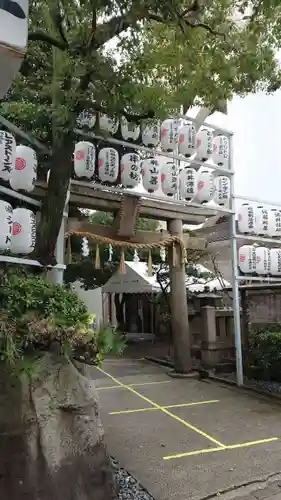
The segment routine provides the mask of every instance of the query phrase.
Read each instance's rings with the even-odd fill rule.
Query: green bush
[[[252,334],[249,341],[248,367],[252,373],[256,375],[258,378],[266,380],[281,381],[281,326],[271,326],[258,332]]]
[[[9,273],[0,273],[0,298],[1,302],[0,317],[0,360],[11,365],[15,365],[27,358],[39,356],[45,351],[55,348],[70,358],[91,364],[98,364],[104,356],[109,353],[118,354],[122,352],[125,346],[122,337],[114,333],[111,327],[93,328],[91,324],[92,320],[84,304],[72,290],[64,286],[49,284],[40,277],[23,273],[16,275]]]
[[[50,319],[58,326],[72,326],[86,321],[88,315],[87,310],[85,305],[70,288],[62,286],[48,283],[40,277],[31,275],[17,275],[9,274],[2,279],[0,292],[2,308],[14,318],[20,318],[27,313],[31,313],[36,316]]]

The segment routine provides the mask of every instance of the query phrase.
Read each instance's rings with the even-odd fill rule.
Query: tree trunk
[[[100,420],[97,397],[93,382],[63,357],[47,354],[37,366],[32,380],[26,375],[20,379],[13,376],[2,365],[0,372],[0,483],[1,498],[12,500],[113,500],[117,498],[110,462],[103,439],[103,431]]]
[[[54,153],[47,192],[42,202],[41,215],[40,221],[37,229],[36,246],[31,258],[37,259],[44,265],[56,265],[55,252],[56,242],[60,230],[66,198],[72,171],[74,143],[71,136],[67,136],[58,150]]]

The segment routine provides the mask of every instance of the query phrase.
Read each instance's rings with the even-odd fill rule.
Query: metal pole
[[[57,263],[63,265],[65,258],[65,235],[67,223],[69,204],[68,206],[69,191],[68,187],[66,198],[66,203],[64,209],[61,225],[56,244],[55,252],[55,256]],[[47,280],[52,283],[55,284],[63,285],[64,268],[63,267],[59,269],[58,268],[54,268],[47,273]]]
[[[243,386],[243,361],[242,356],[241,333],[240,303],[239,296],[238,266],[237,249],[236,227],[235,208],[234,181],[234,176],[230,176],[230,207],[233,213],[231,214],[229,219],[230,225],[230,229],[232,261],[232,282],[233,304],[234,324],[236,359],[236,377],[238,386]],[[232,145],[233,138],[229,137],[230,148],[229,163],[229,168],[232,169],[233,148]]]
[[[65,241],[65,233],[67,217],[63,216],[61,227],[58,236],[56,245],[55,256],[58,263],[64,263]],[[53,271],[54,277],[54,281],[56,284],[63,285],[63,276],[64,272],[54,269]]]

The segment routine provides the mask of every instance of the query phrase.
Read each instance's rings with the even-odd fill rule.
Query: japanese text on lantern
[[[159,173],[158,164],[157,160],[152,159],[150,163],[152,166],[151,170],[150,168],[149,170],[151,174],[150,180],[150,184],[155,185],[159,184],[158,183],[158,177]]]
[[[254,227],[254,211],[252,207],[250,205],[248,208],[248,225],[249,229],[253,229]]]
[[[186,178],[187,182],[186,187],[186,192],[189,194],[193,194],[194,190],[195,181],[195,177],[193,173],[194,172],[189,171]]]
[[[131,165],[131,170],[129,175],[132,180],[138,181],[139,179],[139,168],[137,164],[139,160],[138,156],[136,154],[132,154],[129,158],[129,161],[132,162]]]
[[[268,230],[268,223],[269,219],[268,214],[268,210],[264,209],[266,210],[262,210],[262,228],[264,232],[267,232]]]
[[[219,197],[219,201],[227,200],[228,198],[228,179],[224,177],[221,180],[220,178],[219,194],[218,199]]]

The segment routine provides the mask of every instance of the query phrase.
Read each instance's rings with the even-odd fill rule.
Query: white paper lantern
[[[277,209],[270,209],[268,215],[268,236],[273,238],[277,238],[281,239],[281,211]]]
[[[141,165],[141,169],[143,184],[144,189],[150,193],[152,193],[158,190],[160,186],[160,166],[159,161],[155,158],[149,158],[144,160],[143,160]]]
[[[96,155],[95,150],[95,146],[91,143],[87,141],[81,141],[76,143],[75,147],[74,156],[74,170],[77,177],[83,177],[90,178],[94,175],[95,169],[95,159]]]
[[[102,182],[106,182],[113,183],[117,181],[119,170],[119,155],[116,149],[110,147],[103,148],[99,151],[98,158],[98,167],[99,177]]]
[[[179,128],[178,134],[179,140],[178,138],[179,146],[179,154],[181,154],[185,156],[185,157],[189,157],[195,153],[196,149],[196,131],[195,127],[193,123],[188,123]]]
[[[212,158],[213,162],[219,166],[221,166],[227,168],[229,164],[229,138],[223,135],[218,135],[213,138],[213,149]]]
[[[119,125],[119,119],[116,117],[111,117],[106,114],[99,113],[99,128],[104,131],[108,133],[113,135],[117,132]]]
[[[121,181],[122,185],[127,188],[133,188],[137,186],[140,182],[141,178],[141,172],[140,155],[133,153],[127,153],[122,156],[120,161]]]
[[[239,248],[238,254],[238,264],[240,271],[244,274],[251,274],[255,273],[256,269],[256,248],[252,245],[244,245]]]
[[[168,152],[172,152],[176,150],[178,145],[178,137],[179,121],[174,119],[167,119],[162,123],[161,128],[161,145],[163,150]]]
[[[0,250],[3,251],[8,250],[10,246],[11,241],[12,227],[12,215],[13,211],[12,207],[8,202],[1,200],[0,201]]]
[[[213,149],[213,137],[212,132],[208,129],[206,128],[202,128],[197,132],[196,137],[196,158],[200,161],[206,161],[211,157]]]
[[[16,142],[12,134],[8,132],[4,131],[0,131],[0,178],[6,181],[9,181],[12,171],[15,165],[16,149]],[[1,8],[0,11],[1,14]]]
[[[34,250],[36,241],[36,218],[33,212],[30,210],[22,208],[16,208],[13,212],[12,217],[13,221],[12,228],[12,235],[10,249],[12,254],[24,254],[28,255]]]
[[[189,167],[185,167],[180,171],[179,176],[179,192],[181,197],[185,199],[191,201],[189,200],[193,199],[196,194],[197,190],[197,173],[195,169]]]
[[[161,171],[161,181],[162,189],[163,193],[167,195],[168,196],[172,196],[176,194],[178,189],[178,173],[176,165],[173,161],[165,161],[162,166]]]
[[[0,97],[2,100],[19,70],[24,57],[27,43],[28,31],[28,0],[19,0],[15,1],[0,1],[0,60],[1,66],[0,89]]]
[[[129,122],[125,117],[121,117],[121,134],[124,140],[127,141],[135,141],[139,138],[140,132],[140,127],[137,123],[133,122]]]
[[[214,181],[214,186],[215,192],[214,197],[214,201],[217,205],[222,206],[228,207],[229,206],[230,196],[230,180],[228,177],[224,176],[217,176]]]
[[[268,248],[264,247],[256,247],[256,273],[259,275],[266,275],[269,273],[270,267],[269,262],[270,256],[270,252]]]
[[[212,199],[214,192],[214,178],[213,173],[211,170],[203,169],[198,172],[197,179],[197,183],[196,200],[200,203],[204,203],[208,202]]]
[[[245,203],[240,208],[237,213],[238,221],[238,230],[240,233],[249,234],[254,234],[255,224],[255,209],[251,204]]]
[[[36,153],[32,148],[22,145],[16,146],[16,157],[15,166],[12,170],[10,178],[10,184],[11,188],[17,191],[22,190],[29,192],[33,191],[37,177],[37,165],[38,165]]]
[[[94,128],[97,119],[96,114],[94,110],[88,109],[90,110],[83,110],[78,116],[76,122],[78,127],[80,128],[84,128],[86,127],[90,129]]]
[[[272,276],[280,276],[281,274],[281,249],[277,248],[273,248],[271,249],[270,250],[270,269],[269,271]]]
[[[152,122],[144,125],[142,131],[142,143],[147,147],[157,147],[160,141],[160,124],[159,122],[155,123]]]
[[[258,206],[255,211],[255,223],[254,230],[255,234],[263,236],[267,236],[268,235],[269,223],[269,211],[268,207]]]

